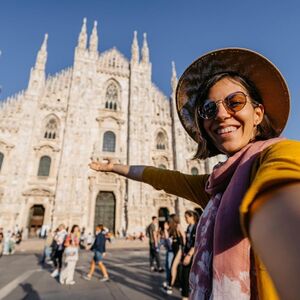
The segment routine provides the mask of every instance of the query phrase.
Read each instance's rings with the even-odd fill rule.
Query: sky
[[[170,95],[171,62],[175,61],[178,78],[189,64],[203,53],[219,48],[228,47],[245,47],[259,52],[266,56],[279,68],[286,79],[290,89],[292,101],[290,117],[283,135],[289,138],[300,140],[299,120],[300,112],[299,97],[300,93],[300,5],[297,0],[205,0],[150,0],[25,0],[0,0],[0,101],[27,87],[30,69],[34,65],[37,53],[42,43],[45,33],[49,33],[48,44],[48,57],[46,73],[50,75],[73,65],[74,53],[83,18],[87,18],[88,35],[91,33],[94,20],[98,21],[99,49],[100,53],[115,47],[130,60],[131,54],[131,45],[134,31],[137,30],[140,49],[142,45],[143,33],[146,32],[150,51],[150,59],[152,63],[152,80],[166,96]]]

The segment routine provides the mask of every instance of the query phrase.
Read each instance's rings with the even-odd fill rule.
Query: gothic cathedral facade
[[[116,161],[126,164],[151,165],[163,168],[176,169],[186,173],[197,174],[209,172],[218,159],[202,161],[191,159],[195,150],[195,144],[184,131],[177,116],[174,97],[177,81],[175,67],[173,63],[171,82],[171,96],[167,97],[153,84],[151,77],[152,66],[150,60],[146,34],[140,52],[136,31],[133,38],[130,61],[115,48],[99,53],[98,44],[97,25],[96,21],[88,41],[86,19],[84,19],[75,52],[73,66],[46,78],[45,71],[47,56],[47,33],[37,56],[35,65],[31,70],[27,89],[3,101],[0,110],[0,227],[10,229],[17,225],[31,236],[42,226],[55,229],[61,222],[69,226],[77,224],[92,232],[95,224],[102,223],[118,234],[143,231],[153,215],[158,215],[161,222],[171,213],[178,213],[183,221],[184,210],[197,207],[188,201],[156,190],[146,184],[130,181],[111,173],[96,173],[88,168],[91,157],[101,159],[111,157]]]

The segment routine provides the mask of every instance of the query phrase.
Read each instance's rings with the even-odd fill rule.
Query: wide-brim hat
[[[176,97],[177,111],[182,124],[190,136],[197,142],[199,142],[200,133],[196,126],[195,117],[195,108],[197,96],[199,93],[199,89],[204,82],[211,77],[216,74],[224,72],[232,72],[237,73],[249,79],[253,82],[260,94],[265,111],[277,136],[281,134],[287,122],[290,108],[290,96],[287,84],[283,76],[274,64],[265,57],[254,51],[242,48],[225,48],[212,51],[201,56],[190,65],[183,73],[178,82],[176,93]]]

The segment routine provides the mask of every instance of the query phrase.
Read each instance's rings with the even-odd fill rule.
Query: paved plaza
[[[173,295],[166,295],[161,290],[161,285],[165,277],[165,273],[160,274],[155,272],[151,273],[149,269],[147,242],[118,240],[110,244],[108,242],[107,256],[105,260],[111,279],[109,282],[102,283],[98,280],[101,278],[100,271],[96,271],[91,281],[86,281],[80,277],[88,271],[90,259],[93,255],[91,251],[81,251],[79,261],[76,268],[75,277],[76,284],[73,286],[60,285],[57,280],[50,277],[51,267],[44,267],[39,264],[41,249],[43,245],[41,240],[35,241],[26,241],[20,246],[15,254],[10,256],[4,256],[0,258],[0,299],[28,299],[32,300],[41,299],[102,299],[106,300],[115,299],[127,300],[158,299],[180,299],[180,293],[176,290]],[[164,261],[164,252],[162,252],[162,264]]]

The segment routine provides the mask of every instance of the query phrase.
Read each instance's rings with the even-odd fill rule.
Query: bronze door
[[[96,201],[95,214],[94,225],[102,224],[107,228],[113,233],[115,232],[115,198],[113,193],[111,192],[100,192],[97,197]]]
[[[29,236],[32,237],[36,237],[39,229],[40,231],[43,224],[44,219],[45,209],[43,206],[44,205],[35,205],[30,208],[29,222]]]

